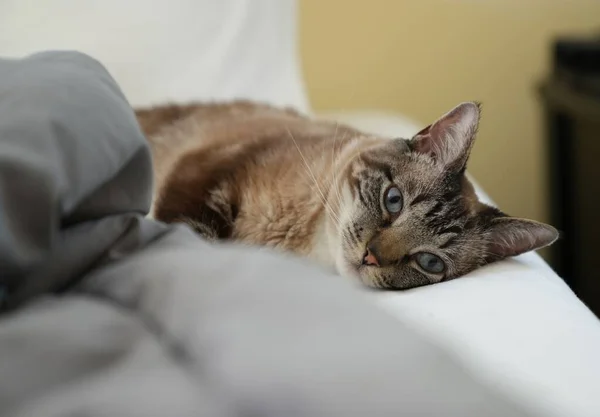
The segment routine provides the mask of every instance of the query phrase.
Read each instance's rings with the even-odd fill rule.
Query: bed
[[[103,63],[122,87],[131,104],[137,106],[169,101],[178,101],[246,98],[295,107],[306,112],[311,112],[301,73],[296,34],[297,5],[293,0],[254,1],[250,0],[154,1],[149,8],[143,0],[123,2],[108,0],[90,7],[83,2],[75,4],[65,0],[46,1],[47,8],[52,3],[52,18],[47,18],[48,9],[30,8],[26,2],[3,2],[0,6],[0,55],[17,57],[45,49],[75,49],[92,55]],[[532,253],[486,267],[458,280],[405,292],[365,293],[375,304],[449,350],[470,370],[498,389],[506,392],[548,416],[591,417],[600,415],[600,322],[536,253]],[[408,136],[420,129],[422,122],[376,110],[322,113],[317,116],[332,118],[371,132],[396,136]],[[478,186],[480,197],[492,201]]]

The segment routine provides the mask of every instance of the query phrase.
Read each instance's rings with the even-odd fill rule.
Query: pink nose
[[[369,249],[367,249],[363,261],[364,264],[369,265],[376,266],[380,266],[378,261],[377,259]]]

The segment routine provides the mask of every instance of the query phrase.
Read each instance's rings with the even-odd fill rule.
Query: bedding
[[[205,243],[184,226],[171,227],[146,218],[152,190],[150,152],[126,100],[105,69],[91,58],[77,53],[49,52],[18,60],[0,60],[0,284],[8,289],[0,322],[0,416],[22,417],[79,415],[94,416],[359,416],[436,415],[468,417],[541,415],[474,377],[443,350],[365,300],[364,293],[346,279],[328,274],[302,261],[256,249]]]

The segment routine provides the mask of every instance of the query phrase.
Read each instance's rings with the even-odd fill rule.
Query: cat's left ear
[[[480,115],[480,104],[473,102],[466,102],[459,105],[443,116],[435,122],[418,133],[411,139],[411,146],[414,151],[427,154],[443,165],[446,169],[458,172],[464,169],[473,144],[479,123]]]
[[[499,217],[491,220],[486,234],[488,242],[487,246],[487,251],[491,260],[498,260],[518,255],[550,245],[558,239],[559,235],[558,231],[552,226],[532,220],[509,217]]]

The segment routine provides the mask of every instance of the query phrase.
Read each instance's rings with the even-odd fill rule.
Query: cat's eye
[[[414,258],[421,269],[428,273],[437,274],[442,273],[445,269],[445,264],[442,259],[438,256],[427,252],[422,252],[415,254]]]
[[[397,214],[402,210],[403,206],[403,199],[402,195],[400,191],[397,187],[393,186],[388,189],[384,197],[384,202],[386,210],[391,214]]]

